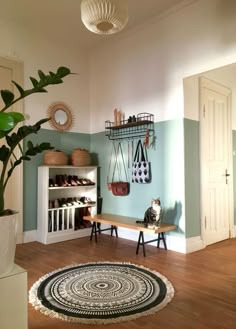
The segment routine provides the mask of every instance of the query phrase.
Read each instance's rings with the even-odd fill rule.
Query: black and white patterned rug
[[[174,295],[174,288],[167,278],[159,273],[138,265],[126,263],[100,262],[75,265],[57,270],[46,275],[39,279],[31,288],[29,294],[29,301],[36,309],[49,316],[61,319],[66,321],[77,322],[87,324],[102,324],[111,323],[129,320],[155,313],[164,307],[170,302]]]

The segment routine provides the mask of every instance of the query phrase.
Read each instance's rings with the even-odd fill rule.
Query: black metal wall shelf
[[[133,117],[131,122],[130,119],[121,121],[121,125],[115,125],[114,122],[108,121],[110,120],[105,121],[105,133],[107,137],[111,140],[124,139],[132,139],[137,138],[144,137],[148,130],[150,136],[154,134],[154,115],[149,113],[139,113],[136,118],[135,116],[135,121]]]

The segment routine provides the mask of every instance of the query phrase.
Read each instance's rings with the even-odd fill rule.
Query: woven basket
[[[84,149],[76,148],[76,150],[75,148],[71,154],[71,164],[74,166],[85,166],[90,165],[91,161],[91,158],[89,153],[88,150]]]
[[[43,162],[46,165],[67,165],[68,163],[68,158],[66,154],[62,151],[54,150],[50,151],[48,151],[44,153]]]

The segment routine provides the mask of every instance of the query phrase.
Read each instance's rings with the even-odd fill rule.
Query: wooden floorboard
[[[29,329],[72,329],[76,328],[87,329],[98,327],[104,327],[108,329],[179,329],[231,329],[236,328],[236,239],[227,240],[220,243],[209,246],[203,250],[186,255],[168,250],[158,249],[152,246],[146,246],[147,257],[143,257],[142,253],[135,255],[136,243],[128,240],[102,235],[97,244],[93,241],[89,241],[89,237],[48,245],[36,242],[18,245],[16,252],[16,263],[28,271],[28,288],[43,275],[56,269],[73,264],[77,264],[89,262],[109,261],[128,262],[139,264],[162,273],[171,281],[175,289],[175,295],[170,304],[154,315],[116,324],[110,324],[97,326],[72,323],[50,318],[35,310],[29,303],[28,314]]]

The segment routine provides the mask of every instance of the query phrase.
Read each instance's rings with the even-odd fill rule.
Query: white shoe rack
[[[97,214],[97,167],[93,166],[80,167],[70,166],[40,166],[38,169],[38,217],[37,240],[42,243],[48,244],[83,237],[91,235],[91,227],[86,227],[82,228],[77,226],[76,219],[80,208],[89,208],[91,215]],[[94,185],[88,185],[68,186],[64,187],[60,186],[52,187],[49,186],[49,177],[56,183],[56,175],[75,175],[80,178],[87,178],[94,182]],[[82,204],[67,206],[60,206],[56,208],[52,207],[54,200],[73,198],[77,198],[78,200],[82,197],[86,197],[96,203],[92,204]],[[88,222],[84,222],[85,226]]]

